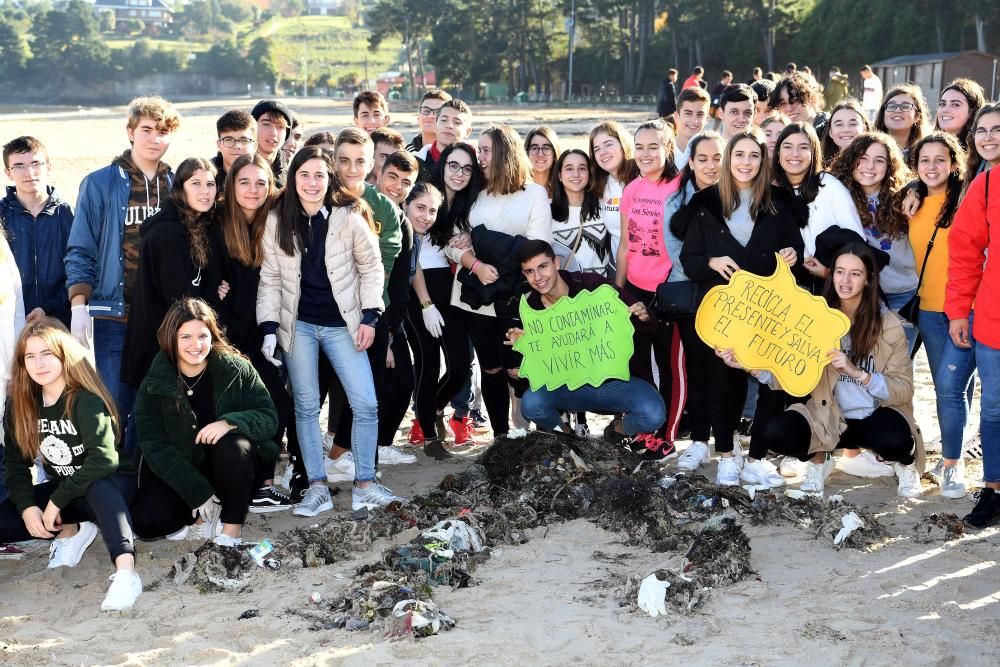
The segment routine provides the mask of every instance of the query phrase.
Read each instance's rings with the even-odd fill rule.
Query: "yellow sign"
[[[840,348],[840,339],[850,330],[850,321],[842,312],[830,308],[822,297],[814,296],[796,284],[789,267],[779,257],[774,275],[764,277],[745,271],[737,271],[727,285],[713,287],[705,296],[696,314],[696,332],[711,347],[722,349],[733,348],[738,361],[748,369],[769,371],[775,375],[782,389],[793,396],[804,397],[815,388],[829,360],[827,355],[830,350]]]

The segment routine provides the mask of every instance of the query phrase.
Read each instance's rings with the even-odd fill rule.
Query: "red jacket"
[[[1000,169],[993,169],[980,175],[973,181],[956,213],[949,236],[949,265],[946,292],[945,312],[950,320],[967,318],[975,305],[975,316],[972,334],[977,341],[995,349],[1000,349],[1000,290],[1000,174]],[[986,178],[990,179],[990,198],[986,200]]]

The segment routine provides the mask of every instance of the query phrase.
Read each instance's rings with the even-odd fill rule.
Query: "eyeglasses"
[[[897,103],[889,102],[885,108],[886,112],[895,112],[897,111],[908,112],[915,109],[916,105],[910,102],[905,102]]]
[[[425,106],[420,106],[418,110],[419,115],[424,116],[428,116],[433,115],[437,113],[438,109],[433,108]]]
[[[529,146],[528,151],[527,151],[529,155],[537,155],[540,153],[543,155],[550,156],[554,154],[554,150],[552,146],[548,144],[534,144]]]
[[[43,161],[34,161],[27,164],[20,163],[14,164],[9,167],[10,171],[17,174],[21,174],[29,170],[35,171],[39,171],[48,164]]]
[[[224,137],[219,139],[220,143],[227,148],[233,148],[238,145],[245,150],[257,142],[253,139],[245,137],[241,138]]]
[[[984,139],[988,136],[993,139],[1000,139],[1000,126],[994,126],[990,128],[982,127],[976,128],[973,133],[975,138],[980,140]]]
[[[450,172],[456,174],[461,173],[466,176],[471,176],[474,170],[471,165],[462,165],[455,161],[449,161],[445,163]]]

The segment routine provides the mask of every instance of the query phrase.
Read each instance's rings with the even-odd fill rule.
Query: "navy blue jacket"
[[[68,325],[70,314],[69,300],[66,289],[66,275],[64,262],[70,230],[73,220],[73,213],[69,204],[62,201],[52,186],[48,188],[49,199],[36,219],[18,200],[13,186],[7,186],[7,194],[0,202],[0,219],[5,230],[20,273],[26,314],[39,307],[45,311],[46,315],[58,318]]]

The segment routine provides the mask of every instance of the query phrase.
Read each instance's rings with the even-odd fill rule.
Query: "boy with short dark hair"
[[[90,173],[81,183],[76,210],[69,237],[65,262],[68,292],[71,304],[71,332],[85,347],[89,347],[89,337],[93,336],[96,368],[115,401],[123,422],[131,412],[135,389],[120,380],[121,357],[127,320],[136,282],[140,244],[140,227],[146,219],[158,212],[169,193],[173,180],[172,170],[162,159],[180,125],[180,115],[166,99],[153,96],[134,98],[128,108],[127,133],[131,146],[108,166]]]
[[[459,99],[453,99],[444,103],[438,111],[435,125],[436,129],[436,135],[433,143],[426,145],[415,155],[420,162],[420,181],[433,180],[433,173],[442,151],[452,144],[463,141],[471,135],[472,129],[472,115],[471,110],[465,102]]]
[[[718,104],[721,114],[721,133],[726,142],[739,133],[750,129],[756,112],[756,95],[748,85],[742,83],[729,86],[722,94]]]
[[[251,115],[257,123],[257,152],[271,164],[276,188],[284,187],[288,165],[281,152],[281,148],[288,139],[295,116],[287,106],[277,100],[262,100],[251,110]]]
[[[376,91],[362,91],[355,98],[353,102],[353,118],[355,127],[361,129],[370,134],[376,129],[388,126],[390,122],[389,106],[382,94]]]
[[[37,138],[22,135],[3,146],[3,156],[5,172],[13,185],[7,187],[6,195],[0,202],[0,234],[5,230],[21,278],[26,324],[47,316],[58,318],[69,327],[70,321],[70,310],[66,287],[66,275],[64,261],[73,215],[70,205],[63,201],[49,183],[50,163],[47,149]]]
[[[303,146],[304,138],[304,128],[298,117],[292,118],[292,124],[287,139],[280,149],[285,160],[289,165],[296,152]]]
[[[688,144],[691,138],[703,131],[708,121],[710,98],[707,92],[698,86],[682,90],[677,99],[677,109],[674,114],[676,137],[675,135],[674,158],[677,169],[683,169],[689,160]]]
[[[211,160],[218,170],[218,189],[221,194],[226,175],[235,160],[242,155],[255,153],[256,149],[257,122],[250,113],[242,110],[232,110],[225,113],[216,121],[218,154]]]
[[[405,141],[402,135],[394,129],[383,127],[375,130],[370,134],[374,147],[374,166],[371,172],[366,178],[366,182],[372,185],[376,185],[380,173],[387,157],[396,151],[403,150]]]
[[[453,97],[448,93],[439,89],[430,89],[422,96],[418,110],[418,126],[420,131],[405,148],[408,152],[417,153],[424,145],[428,145],[436,139],[436,131],[435,127],[437,112],[445,102],[450,101]]]

